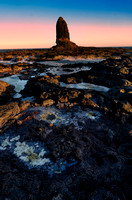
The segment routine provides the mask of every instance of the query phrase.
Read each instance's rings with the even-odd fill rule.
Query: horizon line
[[[77,46],[80,47],[84,48],[82,47],[89,48],[125,48],[129,47],[127,48],[131,47],[132,49],[132,45],[128,46]],[[3,48],[5,49],[1,48],[0,49],[1,50],[25,50],[30,49],[28,50],[37,49],[49,49],[53,47],[41,47],[43,48],[39,47],[41,48],[35,48],[37,47],[32,48],[28,47],[29,48]]]

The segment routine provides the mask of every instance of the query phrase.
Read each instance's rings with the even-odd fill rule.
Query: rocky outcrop
[[[61,17],[59,17],[59,18],[56,25],[56,41],[57,45],[52,48],[59,51],[60,50],[70,50],[77,49],[78,46],[74,43],[70,41],[70,36],[67,24],[63,18]]]
[[[11,100],[12,96],[16,93],[14,90],[14,86],[12,86],[9,84],[3,81],[0,81],[0,104],[4,104]]]
[[[17,115],[20,111],[20,109],[17,102],[13,102],[11,103],[6,105],[0,106],[0,128],[4,127],[4,125],[8,122],[10,121],[8,120],[13,120],[18,117],[17,116]]]
[[[43,101],[41,106],[50,106],[54,104],[55,103],[52,99],[48,99]]]
[[[12,124],[21,117],[24,113],[23,111],[27,110],[28,108],[32,106],[31,102],[26,100],[27,101],[21,101],[20,103],[16,102],[12,102],[5,105],[1,105],[0,108],[0,128],[2,131],[7,128],[8,128],[8,126]],[[31,118],[30,114],[27,116],[25,117],[29,118],[29,117]]]
[[[58,45],[58,41],[61,40],[66,40],[64,39],[70,40],[70,37],[68,28],[67,24],[63,18],[61,17],[59,17],[59,18],[56,25],[56,42]]]
[[[0,72],[1,74],[9,72],[7,73],[16,73],[22,70],[24,68],[22,66],[16,65],[6,65],[0,64]]]

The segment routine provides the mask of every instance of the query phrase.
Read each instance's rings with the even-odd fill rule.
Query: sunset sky
[[[46,0],[48,1],[40,0],[0,0],[0,49],[21,48],[47,48],[55,45],[56,35],[56,22],[59,16],[61,16],[65,19],[68,24],[69,29],[70,33],[70,37],[72,41],[81,46],[132,46],[132,0],[96,0],[92,1],[86,0]]]

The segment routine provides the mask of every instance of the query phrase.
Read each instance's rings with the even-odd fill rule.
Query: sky
[[[87,0],[44,0],[0,0],[0,49],[31,48],[48,48],[55,45],[56,37],[56,23],[57,19],[61,16],[65,19],[68,25],[70,33],[70,37],[72,41],[81,46],[95,46],[99,47],[108,46],[132,46],[132,0],[93,0],[95,1]]]

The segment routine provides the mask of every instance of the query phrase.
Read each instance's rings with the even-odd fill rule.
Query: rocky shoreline
[[[130,176],[131,168],[131,141],[132,129],[131,124],[132,118],[132,85],[131,81],[132,63],[132,59],[131,54],[125,54],[128,50],[121,48],[81,48],[73,52],[67,51],[51,50],[22,50],[0,53],[1,60],[0,69],[0,165],[0,199],[20,200],[25,199],[39,200],[43,199],[48,200],[76,200],[96,199],[99,200],[106,199],[119,200],[126,200],[131,199],[131,180]],[[85,58],[91,58],[89,61]],[[56,59],[57,55],[60,60]],[[8,64],[6,63],[8,57]]]

